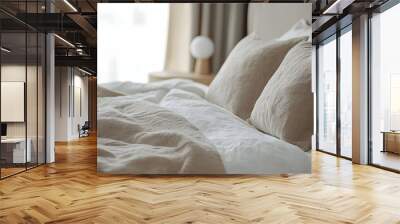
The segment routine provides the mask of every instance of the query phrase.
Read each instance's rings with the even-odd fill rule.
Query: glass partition
[[[340,155],[349,158],[353,157],[352,156],[352,37],[351,26],[349,26],[340,37]]]
[[[318,90],[317,111],[318,119],[317,123],[318,131],[317,145],[319,150],[349,159],[352,157],[352,26],[350,25],[341,30],[318,45],[317,56],[317,80]]]
[[[26,162],[30,162],[31,154],[29,141],[27,145],[26,132],[27,134],[26,115],[26,89],[27,67],[26,62],[27,58],[26,37],[26,32],[1,33],[1,86],[1,123],[2,127],[1,148],[2,170],[1,169],[2,178],[26,170]]]
[[[1,179],[37,166],[37,165],[45,163],[45,65],[46,56],[45,47],[46,42],[45,35],[37,30],[7,14],[0,12],[0,45],[1,49],[0,66],[0,88],[1,92],[0,103],[1,136],[0,153],[0,177]],[[17,11],[21,13],[25,12],[34,13],[43,11],[44,1],[24,2],[19,2]],[[2,2],[0,6],[12,6]]]
[[[400,4],[399,4],[381,13],[376,14],[371,18],[372,50],[371,95],[370,102],[371,106],[370,117],[371,124],[370,129],[371,144],[370,161],[372,164],[400,171],[400,65],[399,61],[400,43],[400,34],[397,27],[400,20]]]
[[[337,78],[336,69],[336,41],[335,36],[324,43],[320,44],[318,48],[318,111],[318,149],[327,152],[336,154],[336,117],[336,76]]]

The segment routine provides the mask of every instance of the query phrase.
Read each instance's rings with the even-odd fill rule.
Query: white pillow
[[[298,37],[308,37],[308,40],[311,41],[312,32],[312,28],[310,24],[304,19],[302,19],[292,26],[290,30],[289,30],[278,39],[281,40],[286,40]]]
[[[231,52],[214,79],[209,88],[206,98],[210,101],[230,111],[243,119],[248,119],[256,101],[270,78],[276,70],[287,52],[296,44],[305,38],[297,38],[284,41],[266,41],[261,39],[254,33],[241,40]]]
[[[303,41],[290,50],[275,73],[266,86],[256,103],[249,119],[250,123],[260,130],[288,142],[296,145],[305,150],[311,149],[311,138],[313,131],[313,96],[311,90],[311,43]]]

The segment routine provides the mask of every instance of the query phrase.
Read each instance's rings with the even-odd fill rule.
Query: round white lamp
[[[209,75],[211,74],[210,63],[210,58],[214,52],[214,45],[211,39],[205,36],[196,36],[192,41],[190,46],[190,50],[192,55],[196,60],[194,73],[198,75]]]

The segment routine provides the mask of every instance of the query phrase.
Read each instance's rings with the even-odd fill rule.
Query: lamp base
[[[209,75],[211,74],[210,63],[210,59],[208,58],[206,59],[196,59],[195,65],[194,74],[201,75]]]

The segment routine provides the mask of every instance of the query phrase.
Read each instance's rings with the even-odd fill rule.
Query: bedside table
[[[200,75],[188,72],[167,71],[162,71],[160,72],[153,72],[149,74],[149,82],[159,81],[163,80],[172,79],[176,78],[193,80],[193,81],[201,83],[205,85],[209,85],[212,81],[214,77],[215,76],[211,74],[209,75]]]

